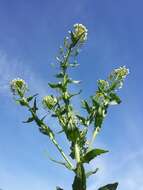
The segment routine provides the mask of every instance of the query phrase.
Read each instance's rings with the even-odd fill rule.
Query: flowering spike
[[[127,69],[124,65],[123,67],[119,67],[118,69],[113,70],[113,71],[109,76],[109,81],[110,85],[113,90],[118,90],[116,89],[122,88],[122,87],[124,80],[129,73],[129,69]]]
[[[74,32],[73,33],[75,38],[78,39],[79,39],[80,42],[83,42],[87,40],[87,33],[88,31],[86,27],[82,24],[74,24]]]
[[[57,101],[57,99],[50,95],[48,96],[46,96],[44,97],[42,102],[44,107],[50,109],[50,110],[56,105]]]
[[[10,83],[10,87],[13,94],[14,95],[18,95],[22,97],[28,89],[28,87],[26,83],[23,79],[17,78],[18,79],[13,79]]]

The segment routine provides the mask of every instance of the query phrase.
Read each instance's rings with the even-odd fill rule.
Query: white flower
[[[100,93],[101,92],[96,92],[96,96],[95,94],[94,99],[100,106],[103,106],[107,104],[107,100],[105,98],[104,94]]]
[[[57,99],[50,95],[44,97],[42,102],[44,107],[50,109],[51,109],[56,105],[57,101]]]
[[[75,38],[78,38],[76,39],[80,38],[79,41],[82,42],[86,41],[87,39],[88,30],[87,29],[84,25],[80,24],[74,24],[74,32],[73,33]]]
[[[110,74],[109,79],[110,85],[114,85],[114,86],[116,89],[121,88],[122,88],[122,87],[124,80],[129,73],[129,69],[128,69],[124,66],[122,67],[118,67],[120,68],[116,69]]]
[[[109,89],[109,85],[108,81],[104,80],[98,80],[98,87],[101,89],[99,90],[106,91]]]
[[[28,87],[26,83],[23,79],[17,78],[18,79],[13,79],[10,83],[10,87],[12,92],[14,95],[18,95],[23,96],[24,94],[28,89]]]

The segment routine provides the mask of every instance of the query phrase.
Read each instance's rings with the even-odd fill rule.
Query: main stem
[[[75,148],[75,158],[77,163],[76,165],[76,169],[74,170],[75,174],[74,182],[73,182],[72,186],[73,190],[86,190],[86,178],[84,166],[82,162],[81,163],[80,154],[80,148],[78,144],[76,142],[74,146]]]
[[[77,163],[75,171],[75,176],[74,181],[72,185],[72,190],[86,190],[86,178],[85,171],[83,163]]]
[[[86,178],[84,166],[80,159],[80,148],[76,142],[74,146],[75,148],[75,158],[77,163],[76,166],[75,171],[74,169],[75,175],[74,180],[72,185],[72,189],[75,190],[86,190]],[[66,59],[65,60],[65,64],[67,64],[69,58],[71,53],[71,47],[70,47],[67,53]],[[67,70],[63,71],[66,72],[66,71]]]

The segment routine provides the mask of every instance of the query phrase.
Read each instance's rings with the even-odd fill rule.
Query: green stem
[[[89,144],[87,152],[88,151],[90,151],[91,150],[96,137],[98,134],[100,130],[99,126],[98,128],[97,126],[96,128],[93,132],[93,134],[91,140]]]
[[[68,164],[70,169],[73,170],[74,169],[73,165],[65,154],[62,149],[54,138],[51,139],[51,140],[53,143],[57,148],[61,154],[62,156]]]
[[[65,74],[68,66],[67,63],[71,53],[71,46],[67,51],[64,62],[63,61],[64,68],[62,68],[63,70],[64,75]]]
[[[77,163],[80,163],[80,149],[77,143],[75,145],[75,156]]]
[[[86,178],[85,171],[84,167],[82,163],[77,163],[77,165],[75,171],[75,176],[74,181],[72,185],[72,189],[75,190],[86,190]]]
[[[74,166],[73,165],[65,154],[64,152],[56,140],[52,131],[44,122],[41,122],[41,121],[36,114],[37,113],[34,113],[29,105],[26,106],[30,109],[29,110],[31,113],[34,119],[34,120],[36,123],[40,128],[40,129],[45,128],[43,129],[48,129],[48,135],[50,139],[55,146],[58,150],[64,159],[67,163],[69,167],[69,169],[74,170]]]

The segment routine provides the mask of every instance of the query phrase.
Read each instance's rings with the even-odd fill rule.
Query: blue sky
[[[47,83],[53,80],[53,75],[55,70],[49,65],[55,61],[55,57],[61,44],[63,39],[74,23],[82,23],[87,26],[89,32],[87,44],[84,47],[78,59],[80,66],[73,74],[74,77],[83,81],[82,85],[83,91],[82,96],[75,102],[78,108],[81,97],[87,97],[94,93],[96,88],[96,82],[98,78],[105,79],[112,69],[125,65],[130,68],[130,74],[126,81],[124,86],[119,93],[123,101],[121,105],[113,107],[109,111],[108,116],[105,120],[102,132],[97,139],[96,146],[110,150],[110,153],[91,163],[91,168],[99,167],[100,171],[88,181],[88,190],[95,190],[101,185],[116,181],[120,183],[118,190],[136,190],[134,189],[142,190],[143,184],[142,178],[143,174],[143,167],[142,162],[143,158],[142,139],[142,135],[143,131],[142,126],[143,122],[142,111],[143,101],[142,103],[143,91],[142,85],[143,77],[143,65],[142,67],[143,57],[142,53],[143,45],[143,26],[142,22],[143,14],[142,10],[143,4],[142,0],[74,0],[70,1],[66,0],[54,0],[50,1],[42,0],[12,0],[0,0],[0,124],[0,187],[6,190],[21,190],[30,189],[39,190],[43,189],[52,190],[58,185],[66,189],[70,190],[73,176],[67,173],[67,170],[55,165],[49,161],[45,153],[46,150],[52,154],[57,156],[57,152],[47,138],[41,135],[34,124],[29,126],[24,125],[21,121],[25,119],[28,115],[27,111],[16,105],[12,99],[9,89],[8,84],[11,79],[18,77],[24,78],[27,82],[32,92],[40,92],[40,96],[48,95],[49,91]],[[62,147],[66,148],[66,141],[60,136],[58,140],[64,142]],[[53,129],[56,131],[56,122]],[[52,121],[47,122],[54,124]]]

